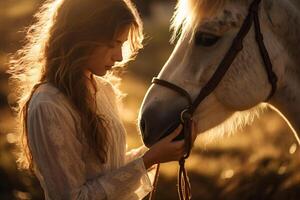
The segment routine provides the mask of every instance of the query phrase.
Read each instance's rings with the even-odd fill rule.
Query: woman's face
[[[123,60],[122,51],[122,47],[124,42],[127,41],[129,32],[129,28],[127,28],[119,34],[114,41],[112,41],[109,45],[105,45],[97,47],[92,53],[87,63],[87,70],[94,74],[98,76],[102,76],[106,74],[106,72],[112,68],[115,64],[115,62],[120,62]]]

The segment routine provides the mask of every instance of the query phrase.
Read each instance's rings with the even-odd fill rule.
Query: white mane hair
[[[194,30],[204,17],[208,17],[212,16],[222,9],[227,2],[237,2],[241,4],[249,5],[253,0],[178,0],[173,17],[172,17],[170,29],[173,31],[173,36],[172,34],[171,42],[173,42],[177,39],[180,34],[185,34],[187,29],[188,31],[191,27],[193,31]],[[296,1],[298,0],[294,0],[292,1]]]
[[[183,34],[187,32],[185,31],[191,27],[195,27],[193,29],[197,27],[196,25],[200,22],[203,17],[212,15],[219,11],[223,7],[226,2],[231,0],[178,0],[173,17],[172,17],[170,29],[173,30],[173,34],[171,40],[173,42],[175,41],[180,34]]]
[[[258,118],[260,114],[261,114],[268,108],[266,103],[262,103],[248,110],[242,111],[238,111],[234,112],[232,116],[231,116],[223,122],[215,127],[206,131],[203,133],[198,135],[199,139],[200,138],[201,142],[204,142],[204,145],[220,140],[221,138],[230,136],[237,132],[242,130],[245,126],[250,125],[254,120]]]

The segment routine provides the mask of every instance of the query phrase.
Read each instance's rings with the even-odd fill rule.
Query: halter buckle
[[[191,113],[189,112],[189,108],[184,109],[181,113],[181,121],[183,124],[186,120],[190,120],[192,117]]]

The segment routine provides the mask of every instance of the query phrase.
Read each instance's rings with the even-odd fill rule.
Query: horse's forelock
[[[171,42],[174,42],[181,34],[185,34],[187,29],[193,28],[191,29],[197,28],[197,24],[199,24],[203,18],[209,17],[214,15],[223,8],[224,8],[224,5],[228,2],[244,3],[247,5],[254,0],[178,0],[173,17],[172,17],[170,29],[173,31]]]
[[[170,29],[173,31],[173,36],[172,34],[171,42],[173,42],[177,39],[179,35],[184,34],[186,30],[187,29],[191,27],[197,27],[197,24],[205,17],[213,15],[219,11],[224,5],[227,1],[231,1],[229,0],[179,0],[176,7],[172,20]]]

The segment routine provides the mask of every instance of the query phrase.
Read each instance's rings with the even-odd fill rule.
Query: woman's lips
[[[112,68],[112,66],[105,66],[106,71],[107,70],[111,70]]]

